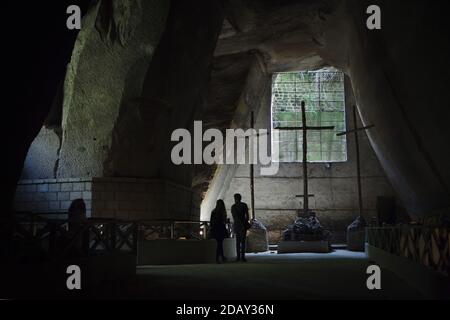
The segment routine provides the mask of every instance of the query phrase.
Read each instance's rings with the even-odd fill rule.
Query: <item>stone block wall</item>
[[[83,198],[86,204],[87,216],[90,217],[92,213],[92,179],[73,178],[69,179],[44,179],[22,180],[18,183],[14,203],[14,210],[27,212],[55,214],[59,218],[65,218],[68,209],[73,200]]]
[[[81,198],[86,202],[87,216],[95,218],[112,218],[128,220],[154,220],[163,219],[186,220],[199,220],[200,214],[199,206],[192,205],[200,202],[197,195],[190,189],[164,180],[132,179],[125,178],[73,178],[69,179],[53,179],[23,180],[19,182],[16,192],[14,207],[16,211],[50,214],[59,218],[65,218],[69,207],[72,201]]]
[[[94,178],[92,190],[92,209],[94,217],[139,220],[157,219],[164,220],[199,220],[199,209],[191,204],[200,202],[195,200],[195,195],[191,189],[163,180],[130,179],[122,178]]]

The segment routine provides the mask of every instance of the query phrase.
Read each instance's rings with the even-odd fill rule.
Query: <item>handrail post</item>
[[[173,241],[174,237],[174,221],[171,221],[170,230],[170,237]]]
[[[133,234],[132,232],[133,239],[132,244],[133,242],[133,246],[132,250],[137,256],[138,249],[137,251],[138,243],[139,225],[137,222],[133,222],[132,229],[133,227]]]
[[[115,252],[116,249],[120,249],[115,247],[118,245],[117,244],[117,237],[116,228],[118,227],[115,221],[110,224],[110,228],[111,244],[110,244],[112,252]]]

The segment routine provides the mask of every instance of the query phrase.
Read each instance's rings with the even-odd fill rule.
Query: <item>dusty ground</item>
[[[297,254],[279,255],[272,253],[249,255],[247,264],[233,262],[217,265],[150,266],[146,267],[139,267],[137,271],[137,287],[131,295],[145,299],[212,299],[216,300],[227,299],[264,299],[268,300],[287,299],[416,299],[421,298],[420,294],[410,287],[395,275],[386,270],[382,270],[382,291],[369,291],[366,286],[367,275],[366,268],[370,263],[364,253],[352,253],[341,249],[329,254]]]

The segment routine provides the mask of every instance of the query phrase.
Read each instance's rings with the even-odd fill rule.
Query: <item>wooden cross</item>
[[[250,181],[251,203],[251,208],[252,220],[256,220],[255,205],[255,195],[254,188],[255,190],[254,173],[254,168],[253,157],[254,157],[253,153],[254,149],[253,150],[253,146],[249,141],[249,149],[252,154],[251,158],[249,159],[250,165]],[[254,130],[254,112],[252,109],[251,113],[250,128]],[[261,136],[262,134],[259,133],[255,134],[245,136],[245,139],[251,139],[251,138],[256,136],[257,137]],[[268,133],[264,133],[263,135],[268,135]]]
[[[252,217],[254,221],[256,219],[255,210],[255,202],[254,183],[254,165],[252,159],[250,159],[250,181],[251,201],[251,205]],[[251,129],[254,129],[254,111],[251,111]],[[249,143],[249,149],[250,147],[253,153],[253,145],[252,147]]]
[[[251,201],[251,205],[252,219],[256,221],[255,204],[255,198],[254,185],[255,187],[254,178],[254,165],[253,160],[252,162],[254,156],[253,155],[251,160],[250,158],[250,183]],[[251,121],[250,125],[251,129],[254,129],[255,124],[254,123],[254,111],[251,111]],[[249,144],[249,148],[251,148],[251,152],[253,152],[253,148],[254,147]],[[256,134],[256,136],[260,136],[262,134]],[[250,137],[246,137],[246,138],[250,138],[251,136]],[[268,133],[264,134],[267,135]]]
[[[361,175],[360,161],[360,157],[359,142],[358,132],[363,131],[370,129],[374,127],[374,125],[365,126],[365,127],[358,128],[357,123],[357,117],[356,106],[353,106],[353,123],[354,127],[351,130],[337,134],[337,136],[341,136],[348,135],[352,133],[354,133],[356,149],[357,175],[358,194],[359,206],[359,216],[362,217],[363,208],[362,199]]]
[[[307,131],[313,131],[334,130],[335,126],[325,126],[323,127],[307,126],[306,117],[305,102],[303,101],[301,102],[302,120],[302,127],[281,127],[273,128],[282,131],[302,131],[303,135],[303,149],[302,147],[303,157],[302,161],[303,169],[303,195],[297,196],[298,197],[303,197],[303,214],[309,213],[309,197],[315,196],[308,193],[308,183],[307,160]]]

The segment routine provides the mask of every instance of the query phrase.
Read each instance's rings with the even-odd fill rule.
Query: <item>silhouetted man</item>
[[[246,250],[246,233],[250,226],[249,219],[249,212],[248,207],[246,203],[241,202],[242,196],[239,194],[235,194],[234,197],[235,203],[232,207],[231,210],[234,222],[233,226],[236,239],[236,243],[237,261],[241,261],[246,262],[245,254]]]

